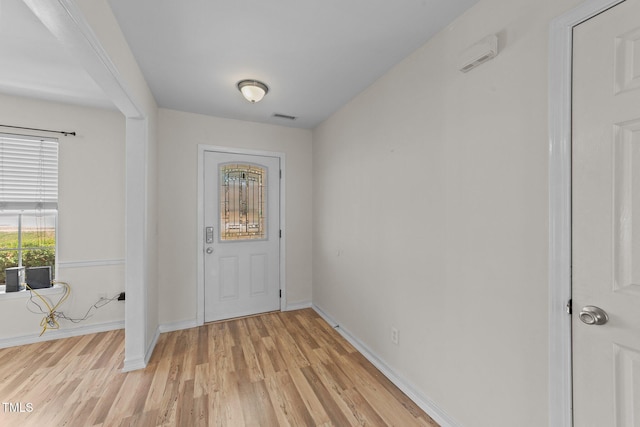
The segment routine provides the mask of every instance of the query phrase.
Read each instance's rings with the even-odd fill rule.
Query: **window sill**
[[[25,290],[14,292],[5,293],[5,285],[0,285],[0,300],[18,299],[22,299],[29,298],[31,294],[30,290]],[[64,293],[64,287],[55,283],[52,287],[48,288],[38,289],[36,290],[39,294],[44,295],[55,295]]]

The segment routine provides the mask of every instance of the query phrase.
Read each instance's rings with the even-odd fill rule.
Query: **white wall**
[[[75,0],[108,57],[110,63],[98,69],[92,76],[127,117],[127,134],[126,147],[127,151],[126,184],[127,198],[126,229],[128,301],[126,316],[127,320],[125,346],[125,370],[140,368],[150,356],[157,336],[159,323],[158,303],[159,299],[157,246],[158,242],[157,201],[157,111],[157,104],[111,10],[107,0]],[[113,70],[107,70],[106,66],[112,66]]]
[[[547,426],[548,289],[548,162],[547,107],[548,25],[552,19],[578,4],[578,0],[483,0],[316,129],[313,135],[313,191],[314,226],[313,301],[410,384],[462,426],[486,427]],[[499,34],[501,53],[495,59],[465,75],[457,70],[458,53],[492,32]],[[391,326],[399,328],[400,345],[390,343]]]
[[[197,176],[198,144],[202,144],[285,153],[286,157],[286,257],[286,295],[288,304],[302,304],[311,302],[311,236],[312,222],[311,199],[311,131],[206,116],[163,109],[159,109],[159,124],[158,200],[159,250],[160,324],[196,320],[197,287]]]
[[[19,126],[72,131],[77,132],[77,136],[59,136],[59,192],[58,247],[57,260],[59,264],[56,279],[68,282],[72,288],[71,298],[59,308],[70,317],[83,317],[86,311],[104,294],[112,297],[124,290],[124,214],[125,210],[124,187],[124,119],[119,112],[0,95],[0,114],[3,123]],[[43,316],[30,313],[25,306],[26,298],[4,298],[0,294],[0,341],[15,337],[38,335],[41,331],[40,322]],[[124,303],[113,302],[96,311],[92,317],[79,324],[63,321],[59,322],[63,330],[113,322],[122,322],[124,318]],[[90,264],[104,262],[112,265],[100,266]],[[56,302],[61,295],[55,295],[51,299]],[[12,129],[1,128],[2,132],[12,132]],[[37,131],[25,133],[38,135]]]

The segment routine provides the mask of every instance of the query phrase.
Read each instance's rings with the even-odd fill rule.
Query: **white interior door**
[[[574,31],[572,213],[573,382],[575,426],[595,426],[640,427],[640,0],[627,0],[617,6],[577,26]],[[594,306],[608,314],[608,322],[599,325],[598,316],[605,322],[603,315]]]
[[[205,304],[205,322],[276,310],[280,308],[280,215],[279,211],[280,165],[278,157],[261,156],[208,151],[204,155],[204,232]]]

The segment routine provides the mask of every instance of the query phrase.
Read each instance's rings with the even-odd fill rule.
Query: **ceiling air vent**
[[[274,112],[273,117],[290,120],[295,120],[296,118],[297,117],[278,113],[277,113],[275,113]]]

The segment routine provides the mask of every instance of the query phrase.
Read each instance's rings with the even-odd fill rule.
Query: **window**
[[[225,164],[220,166],[220,198],[221,240],[249,240],[264,239],[266,235],[265,224],[266,180],[266,169],[256,165],[238,164]]]
[[[56,139],[48,138],[39,138],[6,134],[0,134],[0,283],[5,283],[5,269],[12,267],[27,267],[50,266],[53,272],[55,265],[56,232],[58,201],[58,143]]]

